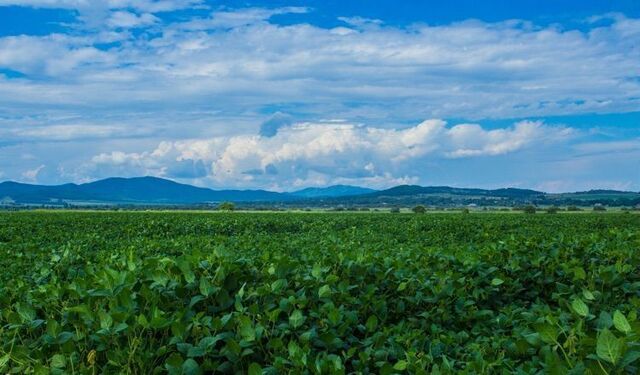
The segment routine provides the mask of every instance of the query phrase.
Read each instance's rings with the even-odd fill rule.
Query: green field
[[[19,212],[0,215],[0,373],[85,374],[113,373],[340,374],[455,374],[638,374],[640,370],[640,215],[610,213],[596,214],[529,215],[508,213],[429,215],[374,213],[143,213]]]

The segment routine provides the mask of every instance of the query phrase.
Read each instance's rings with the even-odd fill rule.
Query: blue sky
[[[153,175],[202,186],[287,190],[340,183],[382,188],[404,183],[484,187],[516,186],[556,192],[604,188],[640,190],[640,3],[635,0],[605,1],[347,1],[249,1],[237,2],[185,0],[0,0],[0,179],[49,184],[92,181],[103,177]]]

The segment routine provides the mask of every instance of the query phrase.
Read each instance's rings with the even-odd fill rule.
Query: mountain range
[[[180,205],[213,204],[224,201],[229,201],[247,204],[268,204],[322,206],[361,205],[365,206],[393,204],[397,205],[418,204],[449,205],[474,204],[483,205],[512,205],[526,203],[557,204],[579,204],[583,202],[625,205],[640,204],[640,193],[609,190],[594,190],[586,192],[553,194],[527,189],[505,188],[492,190],[472,188],[460,188],[444,186],[432,186],[402,185],[383,190],[375,190],[361,187],[345,185],[337,185],[321,188],[308,188],[291,192],[275,192],[264,190],[216,190],[178,183],[170,180],[154,177],[138,177],[134,178],[109,178],[84,184],[42,185],[27,184],[9,181],[0,183],[0,205],[30,204],[43,205],[59,205],[63,204],[84,205],[101,204],[124,205]]]

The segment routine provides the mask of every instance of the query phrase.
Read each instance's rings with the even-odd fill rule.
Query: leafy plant
[[[484,213],[480,215],[383,215],[375,213],[281,213],[239,214],[113,212],[109,213],[23,212],[0,214],[0,348],[0,373],[31,373],[40,374],[157,373],[180,374],[223,373],[275,374],[280,373],[338,374],[355,373],[406,374],[503,373],[538,374],[635,374],[640,372],[640,251],[640,216],[616,214],[517,215]]]

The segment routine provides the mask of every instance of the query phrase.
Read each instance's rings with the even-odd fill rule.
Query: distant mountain
[[[308,188],[288,193],[280,193],[263,190],[216,190],[193,186],[155,177],[140,177],[136,178],[109,178],[89,183],[48,186],[8,182],[0,183],[0,206],[11,206],[17,204],[45,204],[62,205],[66,203],[77,205],[95,204],[188,205],[230,201],[244,204],[248,206],[276,204],[297,207],[316,207],[359,206],[376,207],[388,205],[397,206],[410,206],[419,204],[438,206],[458,206],[472,204],[487,206],[512,206],[526,204],[553,205],[590,205],[598,203],[607,205],[632,206],[640,204],[640,193],[608,190],[592,190],[585,192],[552,194],[526,189],[511,188],[493,189],[461,188],[445,186],[432,186],[402,185],[379,191],[355,186],[338,185],[321,188]]]
[[[540,196],[546,193],[533,190],[512,188],[504,188],[491,190],[472,188],[459,188],[444,186],[432,186],[426,187],[415,185],[400,185],[392,188],[373,193],[369,196],[379,196],[377,197],[389,196],[444,195],[475,196],[483,197],[520,198]]]
[[[289,194],[303,198],[316,198],[353,196],[367,194],[376,192],[376,190],[372,189],[355,186],[345,185],[335,185],[327,187],[321,188],[312,187],[292,192]]]
[[[0,183],[0,198],[9,197],[18,203],[47,203],[55,201],[76,201],[118,203],[180,204],[189,204],[226,201],[246,202],[269,201],[287,201],[295,198],[290,195],[262,190],[215,190],[193,186],[155,177],[140,177],[138,178],[110,178],[80,185],[70,184],[51,186],[32,185],[13,182]]]

